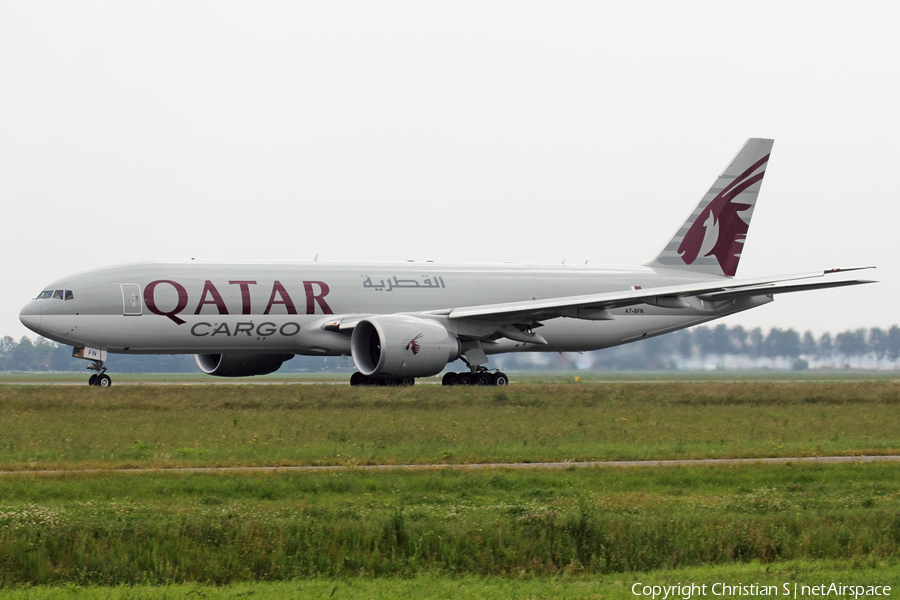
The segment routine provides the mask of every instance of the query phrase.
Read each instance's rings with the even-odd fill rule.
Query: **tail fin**
[[[686,270],[732,277],[736,272],[761,184],[774,141],[770,139],[751,138],[745,144],[700,202],[693,212],[658,256],[648,266]]]

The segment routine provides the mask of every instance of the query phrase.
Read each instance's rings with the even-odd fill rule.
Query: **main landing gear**
[[[87,369],[97,371],[97,373],[90,376],[88,382],[90,386],[109,387],[113,384],[110,376],[106,374],[106,369],[102,360],[94,360],[91,365],[88,366]]]
[[[482,386],[505,386],[509,384],[509,379],[506,374],[498,370],[490,370],[483,366],[479,365],[473,368],[470,366],[471,372],[449,372],[444,374],[441,382],[443,386],[463,385]],[[359,372],[354,372],[350,377],[350,386],[411,386],[415,384],[415,378],[378,378],[366,376]],[[468,361],[463,360],[468,366]]]
[[[464,372],[461,373],[449,372],[444,375],[442,379],[442,385],[446,386],[461,385],[494,386],[506,386],[509,382],[508,376],[504,373],[499,371],[491,372],[484,367],[479,367],[477,372],[473,374]]]
[[[411,386],[415,384],[415,378],[410,377],[406,378],[378,378],[366,376],[359,372],[355,372],[351,375],[350,382],[350,386]]]
[[[465,372],[461,373],[449,372],[442,377],[442,385],[446,386],[459,385],[496,386],[506,386],[509,382],[508,376],[502,372],[491,372],[483,367],[479,367],[479,371],[474,374]],[[378,378],[366,376],[358,372],[354,372],[350,377],[350,386],[386,386],[390,387],[403,386],[411,386],[415,384],[415,378]],[[91,385],[104,385],[100,383],[94,383],[94,378],[99,377],[95,374],[91,379]],[[107,378],[109,376],[101,375]]]
[[[471,371],[467,373],[463,372],[458,373],[452,372],[448,372],[442,377],[442,386],[465,385],[490,386],[506,386],[509,382],[508,376],[504,373],[498,370],[491,371],[486,367],[479,364],[474,366],[465,356],[459,357]]]

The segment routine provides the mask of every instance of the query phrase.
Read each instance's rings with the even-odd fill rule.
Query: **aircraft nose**
[[[42,314],[39,303],[35,301],[30,301],[20,312],[19,318],[24,326],[37,333],[40,333],[41,318]]]

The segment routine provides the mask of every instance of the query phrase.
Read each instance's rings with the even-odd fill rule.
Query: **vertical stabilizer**
[[[770,139],[750,138],[702,199],[693,212],[658,256],[647,265],[655,267],[672,268],[732,277],[736,272],[761,184],[774,141]]]

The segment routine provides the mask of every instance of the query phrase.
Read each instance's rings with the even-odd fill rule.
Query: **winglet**
[[[774,141],[762,138],[750,138],[702,199],[693,212],[662,251],[648,266],[686,270],[724,276],[733,277],[736,273],[752,215]]]

